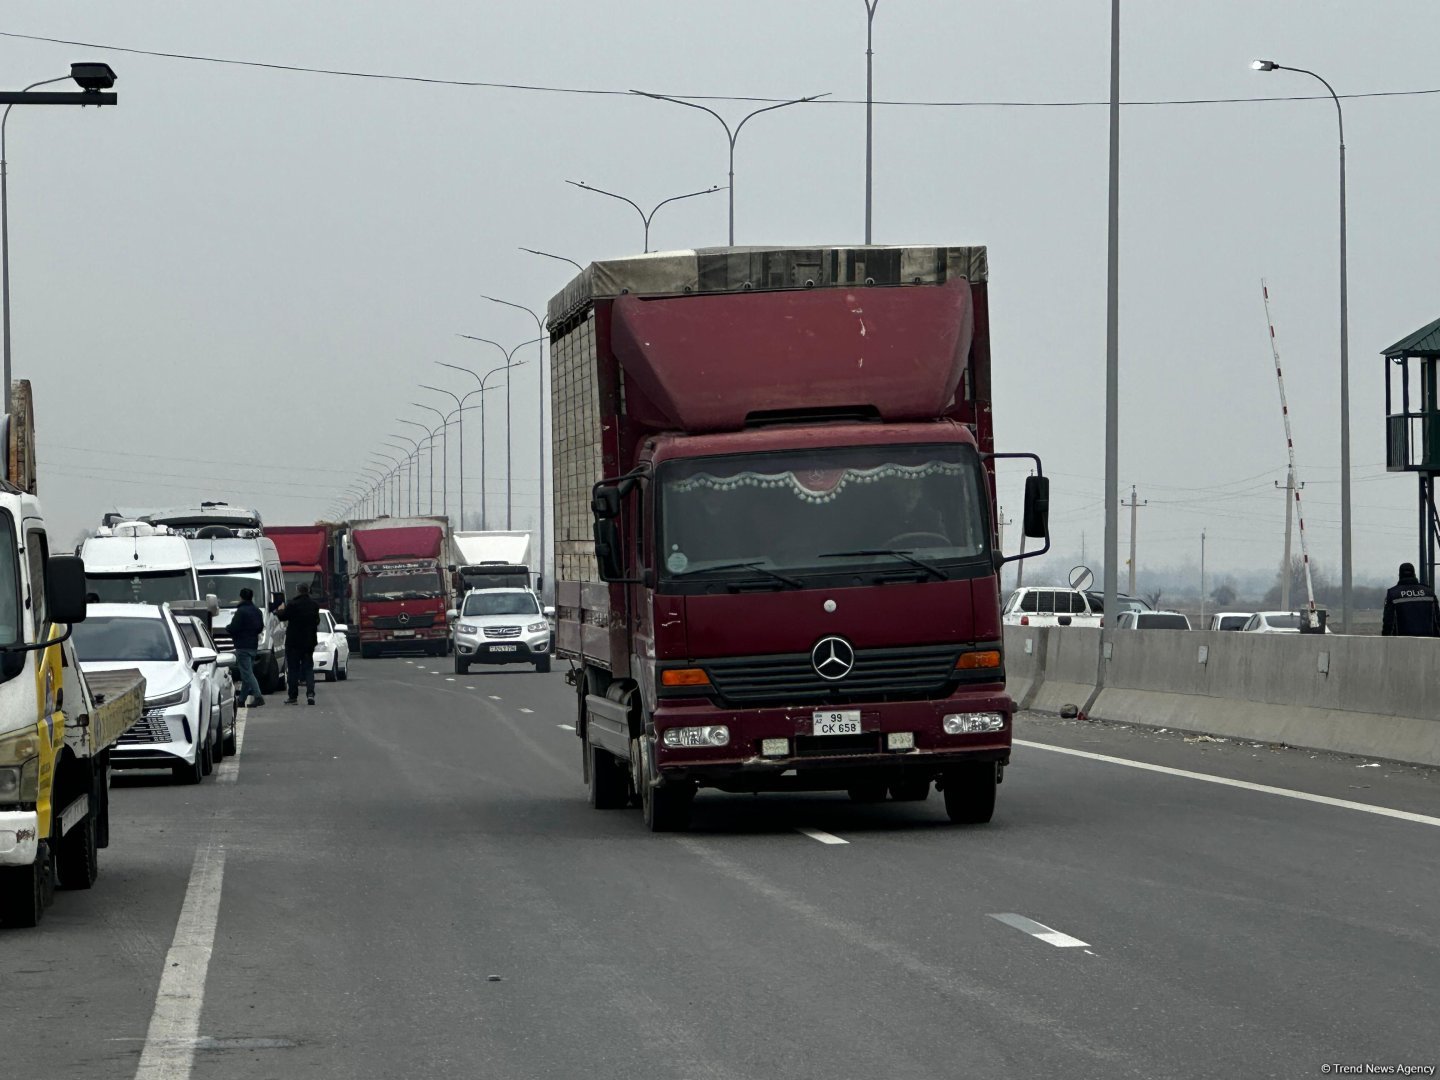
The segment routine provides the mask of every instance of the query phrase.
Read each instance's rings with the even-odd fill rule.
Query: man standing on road
[[[1440,604],[1433,589],[1419,581],[1413,564],[1406,562],[1399,566],[1399,582],[1387,591],[1383,614],[1382,634],[1386,636],[1440,636]]]
[[[258,647],[258,642],[266,621],[253,601],[253,590],[243,587],[240,591],[240,602],[235,611],[229,627],[241,680],[240,698],[236,706],[248,703],[252,707],[264,706],[264,700],[254,670],[254,661]]]
[[[315,705],[315,689],[313,655],[317,641],[319,614],[320,608],[309,595],[309,585],[300,583],[295,597],[281,605],[276,612],[279,618],[287,623],[286,650],[288,671],[286,704],[297,704],[300,680],[305,681],[307,704]]]

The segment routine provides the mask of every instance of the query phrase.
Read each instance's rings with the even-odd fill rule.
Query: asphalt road
[[[597,812],[587,806],[564,677],[515,668],[454,675],[438,660],[355,661],[347,684],[321,684],[317,707],[268,705],[247,717],[241,754],[199,788],[177,787],[161,776],[123,776],[113,792],[114,836],[93,891],[61,894],[38,930],[0,932],[0,1075],[27,1078],[627,1078],[825,1078],[1317,1076],[1326,1064],[1440,1065],[1440,779],[1431,771],[1026,716],[991,826],[951,827],[936,795],[924,804],[852,805],[841,795],[744,797],[701,792],[689,835],[648,835],[636,810]],[[1328,803],[1179,775],[1177,770],[1317,795]],[[1401,817],[1365,812],[1347,801],[1393,808]]]

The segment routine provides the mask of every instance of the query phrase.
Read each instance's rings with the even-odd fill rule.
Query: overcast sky
[[[131,54],[118,47],[357,71],[600,90],[864,100],[865,9],[861,0],[419,2],[7,3],[3,31],[92,43],[84,47],[0,37],[7,88],[67,73],[70,60],[107,60],[119,74],[117,109],[15,108],[8,131],[14,374],[35,384],[43,498],[60,546],[114,505],[185,504],[210,496],[259,506],[268,523],[303,523],[318,518],[401,417],[425,418],[410,402],[444,403],[417,382],[463,391],[476,384],[435,361],[494,367],[500,352],[455,336],[467,332],[515,345],[535,335],[530,317],[480,300],[488,292],[542,310],[573,269],[517,250],[523,244],[583,262],[640,251],[640,220],[626,205],[564,185],[582,179],[645,204],[726,181],[721,127],[697,110],[629,97],[433,85],[268,70]],[[1204,528],[1215,569],[1279,564],[1285,448],[1259,284],[1270,281],[1315,559],[1338,567],[1338,174],[1335,111],[1329,100],[1129,106],[1122,115],[1121,483],[1139,488],[1141,566],[1194,562]],[[989,246],[998,445],[1040,452],[1052,477],[1057,546],[1095,551],[1102,537],[1107,110],[1105,106],[876,106],[875,241]],[[1415,549],[1414,479],[1384,473],[1383,347],[1440,315],[1439,94],[1347,100],[1355,576],[1388,577]],[[1343,94],[1440,88],[1434,61],[1440,6],[1432,2],[1130,1],[1124,10],[1122,96],[1129,101],[1316,94],[1322,88],[1302,75],[1250,71],[1255,56],[1319,71]],[[1010,4],[882,0],[875,22],[876,99],[954,102],[1103,101],[1109,89],[1106,0],[1039,0]],[[783,109],[747,124],[736,151],[738,244],[856,243],[863,239],[864,106],[841,103]],[[529,525],[538,503],[535,360],[513,373],[515,526]],[[654,220],[652,248],[724,244],[724,194],[669,205]],[[490,527],[503,526],[504,397],[486,392]],[[479,415],[467,420],[467,509],[479,499]],[[735,118],[755,105],[711,102]]]

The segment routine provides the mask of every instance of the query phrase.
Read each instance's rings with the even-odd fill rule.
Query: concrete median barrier
[[[1114,632],[1110,658],[1103,663],[1103,684],[1088,713],[1094,718],[1440,766],[1440,640],[1329,635],[1266,635],[1225,632],[1156,631]],[[1100,631],[1086,629],[1006,627],[1007,665],[1031,638],[1032,664],[1024,666],[1022,706],[1057,713],[1066,703],[1084,704],[1096,689]]]

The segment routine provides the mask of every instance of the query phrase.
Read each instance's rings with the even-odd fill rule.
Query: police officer
[[[1382,634],[1386,636],[1440,636],[1440,605],[1433,590],[1418,579],[1413,564],[1406,562],[1399,566],[1399,582],[1387,591],[1383,614]]]

